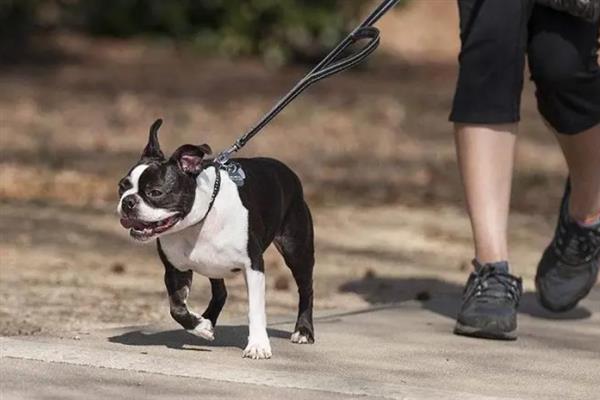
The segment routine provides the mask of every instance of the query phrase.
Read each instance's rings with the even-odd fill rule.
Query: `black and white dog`
[[[295,343],[314,343],[314,333],[312,317],[314,251],[312,217],[303,196],[303,191],[299,178],[287,167],[277,160],[265,158],[235,159],[246,174],[244,185],[239,186],[231,180],[228,173],[203,158],[212,151],[208,145],[184,145],[177,149],[169,159],[165,158],[158,141],[158,129],[163,121],[157,120],[150,129],[149,140],[140,159],[119,183],[119,202],[118,209],[123,227],[127,228],[134,239],[145,242],[157,238],[158,253],[165,268],[164,280],[169,297],[171,316],[189,332],[209,340],[214,340],[214,328],[227,296],[224,279],[243,272],[246,281],[249,306],[249,332],[248,343],[242,355],[253,359],[269,359],[272,354],[266,328],[265,295],[265,282],[263,253],[272,242],[282,255],[298,286],[299,306],[297,321],[291,341]],[[212,298],[202,317],[188,309],[187,300],[191,288],[193,272],[207,276],[211,282]]]

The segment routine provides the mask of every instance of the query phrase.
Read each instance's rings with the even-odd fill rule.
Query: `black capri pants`
[[[547,7],[535,4],[535,0],[458,0],[460,16],[461,38],[462,45],[459,59],[460,71],[450,120],[457,123],[480,124],[497,124],[518,122],[520,118],[520,104],[526,53],[532,78],[535,83],[538,108],[542,116],[560,134],[577,134],[600,123],[600,69],[598,61],[599,22],[593,23]]]

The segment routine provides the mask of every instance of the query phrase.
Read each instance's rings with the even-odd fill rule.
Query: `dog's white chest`
[[[221,190],[212,210],[203,225],[193,226],[181,231],[161,237],[161,248],[174,267],[182,271],[191,270],[208,277],[217,279],[228,277],[250,266],[247,248],[248,244],[248,211],[243,205],[234,184],[230,181],[224,180]]]

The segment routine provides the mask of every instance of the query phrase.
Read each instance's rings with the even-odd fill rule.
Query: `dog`
[[[169,298],[171,316],[188,332],[208,340],[214,340],[214,328],[227,296],[224,279],[240,274],[244,275],[247,288],[249,331],[248,342],[241,356],[253,359],[267,359],[273,356],[266,328],[264,252],[272,242],[290,269],[298,287],[299,301],[297,320],[290,340],[297,344],[314,343],[313,305],[314,234],[311,213],[304,198],[302,185],[296,174],[281,162],[270,158],[237,158],[233,160],[244,170],[245,180],[240,187],[230,177],[227,171],[204,157],[212,153],[209,145],[182,145],[167,159],[160,148],[158,132],[163,120],[158,119],[151,127],[148,141],[139,160],[120,181],[118,209],[122,225],[136,241],[149,242],[155,239],[159,256],[165,268],[164,280]],[[190,310],[187,303],[194,272],[209,277],[212,297],[203,315],[199,315]]]

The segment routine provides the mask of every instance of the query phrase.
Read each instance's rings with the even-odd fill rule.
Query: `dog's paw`
[[[186,331],[194,335],[202,338],[209,341],[213,341],[215,339],[214,332],[214,328],[210,320],[202,318],[199,324],[193,329]]]
[[[250,341],[247,346],[242,353],[242,358],[248,358],[257,360],[260,359],[270,359],[272,355],[271,348],[268,338],[266,340],[258,341],[254,342]]]
[[[292,343],[301,344],[310,344],[314,343],[314,339],[307,334],[304,334],[299,331],[297,331],[292,334],[290,339]]]

